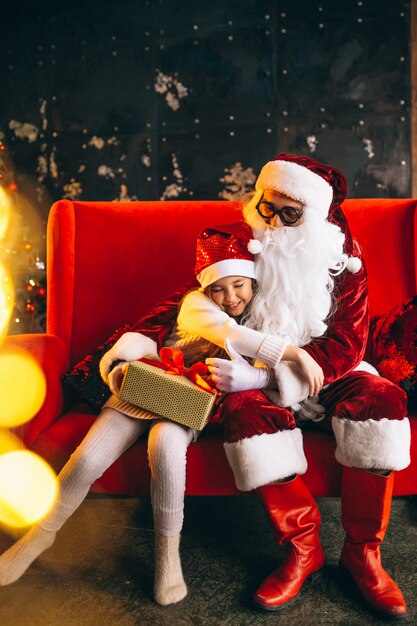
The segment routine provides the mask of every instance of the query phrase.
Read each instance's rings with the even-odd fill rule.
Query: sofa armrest
[[[15,429],[16,434],[20,437],[25,445],[29,447],[40,433],[60,416],[63,410],[64,401],[61,380],[61,376],[68,367],[68,350],[63,340],[56,336],[49,334],[23,334],[21,335],[13,335],[6,338],[4,346],[8,348],[22,348],[29,352],[41,367],[45,375],[47,388],[45,400],[40,410],[30,421]]]

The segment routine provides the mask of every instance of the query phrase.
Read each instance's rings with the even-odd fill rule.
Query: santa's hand
[[[244,391],[252,389],[262,389],[267,387],[269,380],[269,371],[264,368],[256,368],[249,364],[232,346],[229,340],[226,338],[225,347],[227,352],[232,360],[221,359],[217,358],[209,358],[205,361],[207,365],[214,383],[219,391],[226,392],[235,392]]]
[[[128,364],[124,362],[121,362],[109,373],[108,378],[108,384],[110,389],[113,394],[118,395],[120,391],[120,389],[126,369]]]

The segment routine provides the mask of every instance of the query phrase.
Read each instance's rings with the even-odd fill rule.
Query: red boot
[[[342,523],[346,532],[346,536],[339,564],[350,573],[367,603],[380,615],[394,619],[401,619],[407,616],[404,598],[399,588],[383,568],[381,561],[380,546],[385,536],[390,514],[394,476],[392,472],[388,477],[371,472],[344,467],[342,481]]]
[[[277,610],[296,599],[306,578],[323,566],[325,560],[319,537],[319,530],[321,519],[317,505],[312,495],[299,476],[289,482],[267,485],[258,489],[258,493],[270,519],[279,536],[279,542],[288,546],[287,554],[282,564],[270,576],[265,579],[257,591],[254,598],[257,605],[266,610],[272,611]]]

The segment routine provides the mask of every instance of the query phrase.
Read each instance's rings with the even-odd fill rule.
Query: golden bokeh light
[[[23,528],[37,522],[44,517],[54,504],[58,491],[58,486],[55,474],[48,464],[36,454],[25,450],[19,450],[0,455],[0,521],[8,526],[16,528]]]
[[[8,196],[6,192],[2,186],[0,186],[0,240],[4,238],[9,223],[10,211],[10,201]]]
[[[13,451],[25,449],[24,445],[20,439],[10,431],[4,429],[0,429],[0,455]]]
[[[2,263],[0,263],[0,346],[3,341],[7,333],[9,321],[14,307],[13,285],[9,274]]]
[[[40,409],[44,401],[46,393],[46,381],[44,373],[33,357],[24,349],[6,347],[2,345],[7,334],[10,320],[14,307],[14,298],[12,280],[9,272],[0,260],[0,381],[1,386],[0,399],[0,524],[15,528],[24,528],[39,521],[50,510],[56,499],[58,489],[56,475],[47,463],[40,457],[32,452],[26,450],[21,440],[6,429],[18,426],[30,420]],[[30,205],[28,213],[24,199],[20,197],[19,210],[13,210],[13,203],[17,198],[17,194],[9,194],[0,184],[0,250],[3,261],[9,255],[19,236],[21,223],[24,217],[25,229],[31,229],[37,214]],[[32,250],[32,244],[25,239],[20,244],[27,251]],[[16,192],[16,185],[13,183],[8,186],[11,191]],[[19,268],[13,267],[13,276],[18,276]],[[39,233],[44,231],[39,227]]]
[[[29,421],[40,409],[44,401],[46,393],[46,380],[42,369],[31,355],[23,349],[9,348],[2,346],[0,350],[0,378],[2,389],[0,396],[0,427],[14,427]]]

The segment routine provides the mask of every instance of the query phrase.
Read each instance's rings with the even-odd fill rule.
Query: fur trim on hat
[[[337,461],[343,465],[360,469],[371,469],[402,470],[410,464],[410,448],[411,436],[409,419],[406,417],[400,420],[392,420],[385,418],[378,420],[371,419],[363,421],[353,421],[349,419],[332,416],[332,426],[337,444],[335,455]]]
[[[274,481],[286,478],[293,474],[304,474],[307,469],[307,461],[304,453],[302,433],[299,428],[291,430],[285,430],[270,434],[263,434],[243,439],[234,443],[224,443],[225,452],[232,470],[234,474],[236,485],[241,491],[249,491]]]
[[[323,218],[326,218],[333,198],[333,190],[330,184],[319,175],[315,173],[303,166],[293,162],[276,159],[277,160],[267,162],[262,169],[256,183],[256,190],[265,190],[270,189],[280,192],[297,201],[302,203],[305,207],[310,207],[320,212]]]
[[[207,267],[197,275],[197,279],[203,289],[220,279],[230,276],[242,276],[250,278],[256,278],[255,271],[255,265],[253,261],[242,259],[227,259],[210,265]]]

